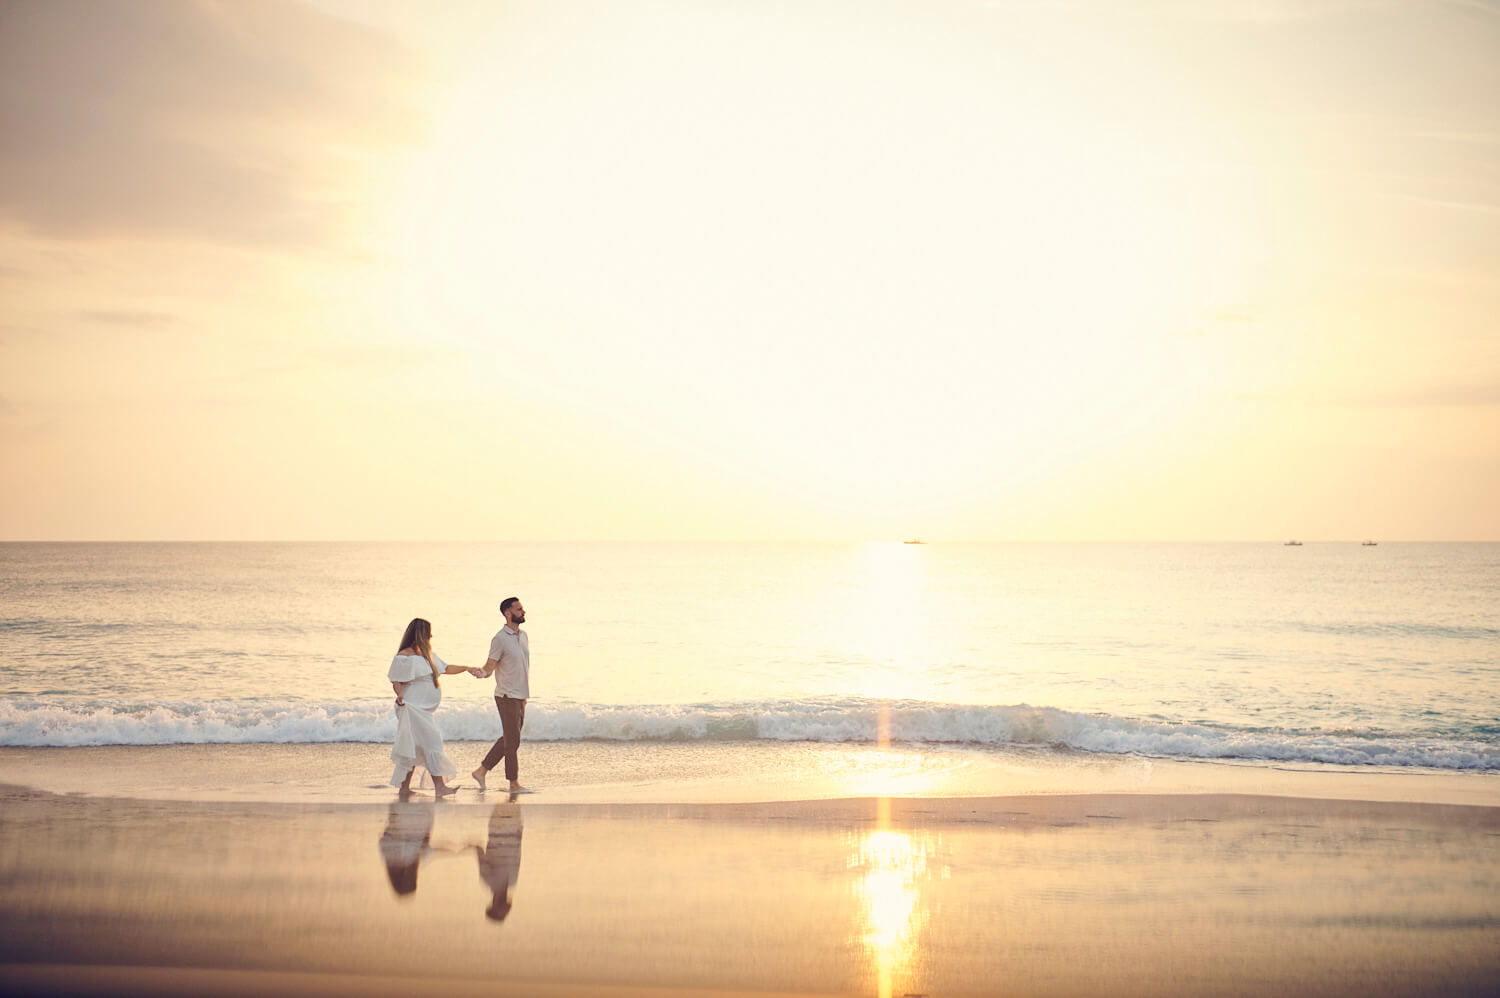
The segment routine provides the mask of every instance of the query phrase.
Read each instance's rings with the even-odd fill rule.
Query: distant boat
[[[912,545],[920,545],[925,543],[921,539],[917,538],[913,538],[902,541],[903,544]]]
[[[1284,546],[1303,546],[1303,542],[1296,540],[1288,540],[1290,541],[1284,542]]]
[[[1363,542],[1361,546],[1378,546],[1378,542],[1371,540],[1367,540]]]

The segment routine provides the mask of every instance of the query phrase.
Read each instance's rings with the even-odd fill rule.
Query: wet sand
[[[0,991],[45,994],[528,994],[1325,995],[1491,994],[1500,980],[1500,808],[1400,802],[1373,803],[1233,794],[1104,794],[959,798],[852,799],[770,803],[558,804],[494,794],[453,802],[302,804],[167,801],[56,795],[11,786],[0,792]]]
[[[1043,751],[980,749],[924,744],[887,746],[833,743],[747,741],[689,742],[527,742],[523,750],[523,780],[545,791],[537,803],[735,803],[881,796],[943,798],[1102,793],[1225,794],[1500,806],[1500,774],[1351,766],[1243,764]],[[264,744],[0,748],[0,781],[59,793],[166,800],[380,804],[391,798],[389,745],[362,743]],[[448,742],[448,753],[460,765],[460,801],[480,800],[468,772],[484,755],[491,743]]]

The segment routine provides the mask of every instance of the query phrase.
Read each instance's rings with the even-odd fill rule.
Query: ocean
[[[527,742],[892,744],[906,751],[1018,751],[1084,758],[1125,757],[1494,773],[1500,764],[1500,544],[1036,544],[580,543],[11,543],[0,545],[0,627],[13,662],[0,681],[0,745],[9,747],[277,743],[388,743],[395,727],[385,670],[410,617],[432,620],[435,651],[451,663],[482,664],[503,596],[523,597],[533,658]],[[439,722],[448,740],[488,741],[498,734],[489,681],[447,676]]]

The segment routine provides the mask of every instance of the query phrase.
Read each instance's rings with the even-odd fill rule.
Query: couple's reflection
[[[386,824],[380,839],[380,850],[392,888],[399,898],[415,894],[418,882],[418,871],[423,860],[440,853],[460,854],[473,847],[477,855],[479,877],[491,891],[491,900],[484,913],[490,920],[503,921],[512,908],[512,892],[519,876],[523,823],[521,809],[513,795],[506,801],[495,805],[489,818],[485,844],[453,848],[433,847],[431,838],[436,812],[435,801],[397,801],[390,805]]]

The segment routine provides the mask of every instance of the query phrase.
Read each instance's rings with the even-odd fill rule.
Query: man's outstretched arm
[[[499,664],[497,660],[491,658],[486,660],[485,665],[481,667],[472,668],[468,670],[471,674],[477,678],[486,678],[492,675]]]

